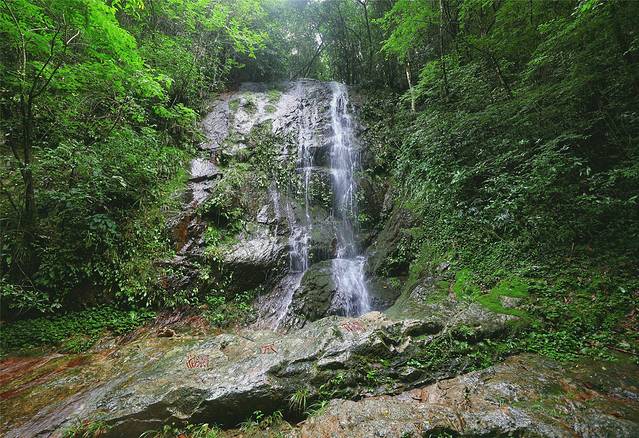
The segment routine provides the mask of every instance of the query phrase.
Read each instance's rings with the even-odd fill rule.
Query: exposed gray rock
[[[386,310],[394,304],[400,295],[400,292],[396,284],[394,284],[386,278],[369,275],[367,283],[369,295],[371,303],[371,308],[375,310]]]
[[[310,321],[314,321],[330,315],[340,315],[343,306],[336,302],[337,288],[334,279],[332,266],[333,258],[312,264],[302,277],[299,288],[295,289],[290,306],[290,315],[288,324],[283,324],[290,327],[299,327]],[[373,310],[383,310],[389,307],[397,298],[398,292],[382,281],[375,278],[369,278],[367,285]]]
[[[308,321],[314,321],[331,314],[331,305],[336,291],[336,287],[332,278],[331,259],[313,264],[304,274],[299,287],[294,293],[289,313],[293,323],[301,325]]]
[[[310,405],[321,389],[343,399],[365,398],[358,402],[335,399],[321,415],[308,419],[297,432],[299,437],[399,437],[444,432],[473,436],[536,436],[637,437],[639,412],[639,370],[634,363],[587,363],[564,367],[554,362],[530,355],[508,359],[506,363],[427,386],[421,386],[453,375],[449,362],[430,372],[408,361],[424,353],[442,328],[431,322],[413,319],[393,320],[376,311],[357,318],[327,317],[286,335],[268,330],[249,330],[197,338],[176,334],[170,337],[149,336],[118,347],[78,356],[56,355],[36,363],[19,375],[9,363],[14,378],[0,382],[0,409],[3,413],[0,434],[7,437],[57,436],[65,428],[81,420],[102,420],[112,427],[106,437],[138,437],[140,433],[172,423],[203,422],[234,426],[257,410],[267,413],[282,409],[287,414],[291,394],[306,389]],[[488,324],[496,315],[478,312],[478,339],[495,329]],[[386,393],[401,395],[374,397]]]
[[[576,369],[563,367],[555,362],[531,354],[507,359],[503,364],[393,396],[372,397],[357,401],[333,400],[321,415],[308,419],[302,426],[298,436],[307,438],[334,437],[362,438],[375,437],[407,437],[434,436],[440,433],[457,436],[593,437],[639,437],[639,402],[629,397],[620,397],[612,391],[619,385],[627,385],[636,391],[639,374],[637,367],[605,363],[607,385],[593,388],[592,374],[602,374],[602,363],[578,365]]]
[[[218,147],[221,145],[228,135],[228,126],[229,122],[228,117],[228,102],[229,94],[225,93],[220,96],[220,99],[213,102],[210,106],[210,110],[202,121],[201,126],[206,140],[199,146],[201,150],[209,152],[209,154],[214,154]]]
[[[289,396],[300,388],[310,388],[312,393],[339,373],[348,372],[353,376],[349,382],[345,381],[340,393],[355,396],[366,388],[358,386],[356,375],[361,375],[360,358],[402,354],[410,340],[407,335],[419,321],[391,321],[374,312],[357,319],[331,317],[316,322],[296,332],[283,336],[275,332],[254,330],[199,339],[182,337],[160,338],[154,336],[133,342],[107,356],[97,354],[87,358],[81,368],[64,367],[51,376],[47,384],[38,386],[28,397],[12,399],[12,413],[18,403],[28,412],[33,409],[31,398],[49,401],[27,416],[6,418],[1,430],[5,437],[48,436],[79,419],[100,419],[112,426],[107,436],[120,437],[137,437],[143,431],[160,428],[162,424],[185,421],[235,425],[255,411],[270,412],[287,407]]]
[[[190,182],[201,182],[206,180],[210,180],[222,175],[220,171],[210,160],[208,160],[201,158],[197,158],[191,161],[190,170]]]
[[[221,262],[226,271],[232,273],[233,289],[242,290],[252,289],[266,282],[269,276],[278,277],[277,271],[285,266],[288,259],[286,241],[272,234],[267,226],[259,226],[250,233],[240,233],[238,242],[232,245],[222,252]]]

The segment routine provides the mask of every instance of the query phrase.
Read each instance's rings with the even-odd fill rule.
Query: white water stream
[[[331,82],[332,96],[330,108],[332,130],[333,134],[330,157],[333,195],[333,214],[337,221],[337,240],[336,257],[332,262],[332,274],[337,290],[334,300],[335,307],[342,309],[345,316],[357,316],[370,310],[369,298],[365,280],[364,267],[366,260],[360,253],[355,239],[354,224],[357,220],[357,203],[356,192],[357,188],[355,174],[359,167],[359,154],[356,147],[352,119],[348,110],[348,95],[346,87],[342,84]]]
[[[311,87],[319,87],[317,82],[299,81],[293,93],[297,102],[297,172],[301,178],[301,193],[303,212],[296,212],[287,195],[284,207],[284,213],[290,228],[289,245],[289,272],[278,284],[268,300],[266,320],[268,325],[276,329],[286,320],[295,292],[299,287],[303,276],[310,266],[309,250],[313,228],[311,197],[313,172],[323,170],[314,163],[314,154],[320,147],[328,148],[330,159],[326,164],[331,177],[331,190],[333,198],[331,215],[335,226],[335,253],[331,263],[331,276],[336,289],[331,307],[336,313],[347,316],[357,316],[370,310],[369,297],[365,279],[364,268],[366,261],[356,243],[357,203],[356,195],[357,189],[356,176],[360,163],[352,118],[349,112],[349,101],[346,86],[338,83],[319,83],[324,89],[320,96],[330,95],[330,102],[326,102],[326,97],[319,99],[311,97]],[[279,193],[273,191],[271,195],[278,216],[280,199]]]

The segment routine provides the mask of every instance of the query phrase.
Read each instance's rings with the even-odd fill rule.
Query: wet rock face
[[[333,400],[323,414],[306,420],[298,434],[303,437],[382,437],[419,436],[446,432],[451,435],[474,436],[613,437],[639,437],[639,406],[638,393],[639,371],[636,366],[604,363],[579,364],[564,367],[555,362],[532,355],[523,355],[507,359],[503,364],[412,390],[396,396],[371,397],[358,401]],[[607,377],[606,385],[593,386],[593,375],[605,373]],[[627,388],[623,396],[618,389],[622,387]]]
[[[163,283],[169,291],[179,293],[184,290],[207,291],[213,284],[224,283],[228,294],[259,288],[271,292],[268,299],[258,301],[260,315],[270,314],[282,305],[302,299],[297,306],[298,313],[289,319],[305,318],[309,321],[340,312],[331,308],[340,300],[333,300],[327,308],[325,302],[338,288],[341,296],[346,295],[342,284],[332,285],[333,292],[324,289],[300,291],[291,298],[291,288],[296,287],[298,277],[313,264],[337,258],[362,256],[362,249],[371,241],[372,225],[362,233],[357,224],[360,219],[355,201],[364,197],[362,216],[378,221],[382,190],[360,170],[359,155],[366,156],[366,146],[358,141],[362,128],[357,118],[358,98],[351,106],[346,88],[339,84],[310,80],[274,84],[244,83],[237,92],[222,94],[208,106],[210,111],[201,123],[206,138],[200,146],[200,156],[191,162],[183,211],[169,223],[177,254],[174,259],[159,262],[170,269]],[[388,307],[396,296],[385,286],[370,277],[374,297],[367,297],[366,309],[382,309]],[[345,287],[362,296],[361,286],[368,281],[362,272],[357,280]],[[349,306],[353,299],[340,299],[347,314],[358,315],[357,305]],[[200,278],[193,266],[211,267],[208,279]],[[350,205],[335,204],[337,199]],[[357,193],[361,182],[362,194]],[[351,263],[360,271],[358,263]]]
[[[310,323],[285,335],[269,330],[246,329],[235,334],[228,333],[215,336],[193,337],[178,334],[168,337],[152,336],[94,354],[81,356],[82,361],[71,365],[56,362],[55,372],[33,373],[27,370],[11,382],[0,384],[0,393],[7,396],[0,401],[0,410],[10,413],[0,425],[0,433],[8,437],[47,436],[68,426],[77,420],[102,420],[112,426],[110,437],[136,437],[144,431],[172,422],[203,422],[234,426],[258,410],[267,413],[287,409],[289,397],[300,389],[308,390],[309,404],[328,388],[337,396],[350,398],[401,391],[438,378],[450,377],[455,364],[449,363],[433,372],[418,370],[408,365],[409,359],[427,348],[441,328],[420,320],[392,320],[375,311],[358,318],[329,317]],[[319,271],[315,283],[329,282]],[[371,369],[380,376],[379,380],[370,380]],[[480,339],[482,327],[488,321],[480,321],[477,328]]]
[[[239,290],[249,290],[269,282],[269,273],[282,271],[285,267],[287,262],[287,249],[284,241],[278,236],[270,234],[267,227],[260,227],[250,233],[241,234],[239,240],[225,251],[221,257],[226,272],[231,273],[233,281],[233,288]]]
[[[361,401],[332,400],[324,413],[310,418],[294,433],[301,437],[382,437],[421,436],[444,431],[465,436],[534,436],[635,437],[639,431],[639,368],[633,363],[587,363],[565,366],[531,355],[510,358],[503,364],[454,378],[455,362],[445,362],[437,369],[418,369],[408,364],[411,358],[421,357],[438,337],[454,331],[450,324],[471,324],[469,319],[449,319],[447,328],[439,326],[434,321],[414,319],[393,320],[376,311],[358,318],[326,317],[285,335],[269,330],[246,330],[214,336],[195,337],[172,332],[170,336],[161,336],[159,332],[124,345],[110,344],[91,354],[0,361],[3,378],[0,382],[0,435],[7,437],[32,437],[59,436],[64,429],[83,420],[103,421],[111,427],[106,437],[137,437],[146,430],[161,429],[163,424],[206,423],[234,427],[258,409],[266,414],[282,409],[285,415],[299,415],[288,411],[290,396],[301,389],[307,392],[309,406],[328,390],[334,397]],[[478,340],[495,331],[495,314],[473,314]]]
[[[360,387],[358,362],[362,356],[395,355],[405,351],[408,333],[418,322],[388,320],[378,313],[372,313],[358,319],[326,318],[286,336],[270,331],[253,330],[198,339],[180,336],[164,337],[154,336],[105,353],[85,356],[82,368],[62,365],[35,386],[18,383],[0,404],[4,413],[9,405],[12,413],[23,412],[4,419],[1,430],[5,437],[47,436],[62,430],[78,419],[102,420],[112,426],[108,436],[119,437],[136,437],[143,432],[171,422],[205,422],[233,426],[249,416],[256,410],[270,412],[287,406],[290,395],[300,388],[309,388],[311,394],[339,373],[353,374],[340,390],[342,394],[356,395],[367,389]],[[22,376],[20,381],[29,381],[28,377]]]
[[[407,275],[409,266],[407,261],[397,262],[392,256],[399,246],[402,240],[408,238],[402,231],[411,227],[413,222],[410,212],[398,207],[392,208],[388,207],[390,211],[382,229],[367,250],[369,263],[368,268],[370,273],[388,277],[403,276]]]
[[[294,293],[290,311],[291,317],[290,325],[297,326],[303,325],[307,321],[315,321],[327,315],[331,314],[331,306],[336,291],[336,287],[332,279],[331,260],[326,260],[313,265],[304,273],[299,287]]]
[[[294,293],[290,313],[290,319],[286,325],[290,327],[300,327],[310,321],[315,321],[329,315],[343,315],[343,306],[336,302],[337,287],[335,281],[332,266],[334,259],[327,259],[311,266],[303,275],[299,287]],[[375,278],[368,281],[372,310],[380,311],[388,308],[398,297],[398,292]]]

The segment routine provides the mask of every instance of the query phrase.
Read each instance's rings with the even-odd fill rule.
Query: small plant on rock
[[[303,388],[299,388],[296,392],[292,394],[289,400],[289,406],[293,411],[300,412],[304,412],[309,394],[308,388],[304,387]]]

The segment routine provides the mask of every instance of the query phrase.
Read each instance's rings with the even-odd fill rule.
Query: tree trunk
[[[439,38],[440,60],[440,64],[441,66],[444,85],[443,93],[446,100],[448,100],[449,94],[449,88],[447,75],[446,66],[444,58],[444,11],[443,0],[439,0],[440,19],[439,28]]]
[[[489,58],[491,63],[492,63],[499,80],[509,97],[512,97],[512,93],[511,89],[502,72],[498,62],[495,58],[493,54],[489,52]]]
[[[28,97],[22,96],[20,101],[22,118],[22,149],[23,157],[21,173],[24,185],[23,236],[23,241],[25,252],[25,259],[23,263],[23,269],[27,275],[32,274],[34,267],[35,255],[34,240],[37,223],[34,181],[32,170],[33,158],[32,132],[33,126],[32,100]]]
[[[412,84],[410,68],[410,63],[408,60],[405,65],[405,71],[409,89],[409,91],[411,99],[411,108],[412,112],[415,112],[416,110],[415,98],[414,89]]]
[[[362,4],[364,10],[364,14],[366,27],[369,46],[369,50],[368,69],[369,73],[372,73],[373,66],[374,52],[373,48],[372,35],[370,26],[370,22],[367,7],[367,0],[363,0],[359,2]]]

